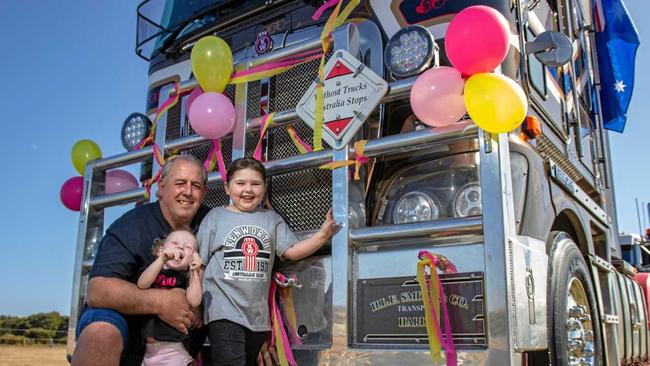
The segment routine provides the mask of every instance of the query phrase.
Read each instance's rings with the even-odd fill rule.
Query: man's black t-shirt
[[[159,202],[154,202],[131,210],[119,218],[109,227],[101,241],[98,250],[89,278],[98,277],[105,277],[122,279],[133,283],[137,282],[139,274],[155,260],[152,250],[155,239],[166,237],[173,230],[162,214]],[[121,365],[140,365],[144,354],[144,342],[140,331],[142,316],[125,316],[129,329],[128,343],[122,354]],[[190,226],[196,232],[202,219],[210,209],[201,205]]]

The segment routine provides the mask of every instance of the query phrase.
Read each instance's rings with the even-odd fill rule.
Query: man
[[[200,321],[188,304],[184,291],[152,289],[142,290],[135,286],[139,273],[154,260],[151,249],[156,238],[164,237],[175,229],[189,227],[196,230],[200,222],[208,211],[201,203],[206,193],[207,176],[202,163],[189,154],[170,158],[163,169],[158,186],[158,201],[130,210],[112,224],[101,241],[88,282],[87,301],[89,308],[84,311],[78,322],[78,339],[71,365],[141,365],[144,347],[140,332],[140,319],[142,315],[155,315],[180,331],[186,333],[195,320]]]

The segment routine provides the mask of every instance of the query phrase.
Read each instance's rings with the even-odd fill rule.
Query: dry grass
[[[31,366],[35,365],[54,366],[68,366],[69,364],[66,358],[66,346],[56,346],[52,347],[44,346],[20,346],[0,345],[0,366]]]

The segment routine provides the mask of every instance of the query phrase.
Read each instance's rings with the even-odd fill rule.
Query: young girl
[[[142,289],[153,288],[185,288],[188,302],[192,307],[198,307],[201,303],[202,263],[197,252],[197,242],[193,234],[186,230],[175,230],[167,238],[156,242],[154,246],[154,254],[158,257],[140,276],[137,282],[137,286]],[[193,360],[182,343],[188,336],[154,316],[144,322],[142,333],[146,341],[146,349],[143,362],[144,366],[153,365],[186,366],[192,364]]]
[[[332,236],[337,227],[329,210],[319,232],[300,242],[281,217],[271,209],[262,208],[261,204],[265,197],[267,180],[264,166],[255,159],[243,158],[232,162],[227,169],[227,182],[224,189],[231,199],[231,206],[213,208],[203,220],[198,233],[200,257],[207,265],[205,270],[203,307],[205,322],[208,326],[208,335],[211,346],[212,359],[215,365],[256,365],[256,358],[269,330],[271,331],[268,298],[273,265],[276,255],[281,259],[298,260],[313,254]]]

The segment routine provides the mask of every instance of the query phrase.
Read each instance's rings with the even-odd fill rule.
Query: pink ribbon
[[[451,331],[451,327],[446,304],[443,286],[440,280],[438,279],[437,285],[439,289],[441,306],[443,313],[443,317],[445,325],[445,337],[443,340],[439,321],[434,310],[432,314],[436,331],[441,341],[441,345],[445,349],[447,366],[457,366],[457,357],[453,341],[453,337]],[[447,273],[455,273],[456,269],[454,265],[445,258],[444,260],[439,260],[439,258],[426,251],[420,251],[418,255],[419,258],[426,257],[438,268]],[[425,271],[426,285],[430,292],[430,276]],[[433,303],[431,307],[433,310]]]
[[[312,16],[312,20],[318,20],[326,10],[338,4],[340,0],[329,0],[324,4],[320,6]]]
[[[269,303],[271,310],[277,319],[280,332],[280,336],[284,345],[285,353],[289,365],[293,366],[297,365],[294,357],[291,348],[284,326],[280,310],[275,299],[276,295],[277,287],[275,280],[276,277],[281,282],[286,282],[285,276],[279,272],[275,272],[274,276],[271,280],[271,284],[269,298]],[[275,328],[272,323],[271,346],[274,346],[276,337]],[[273,322],[273,316],[271,318]]]

